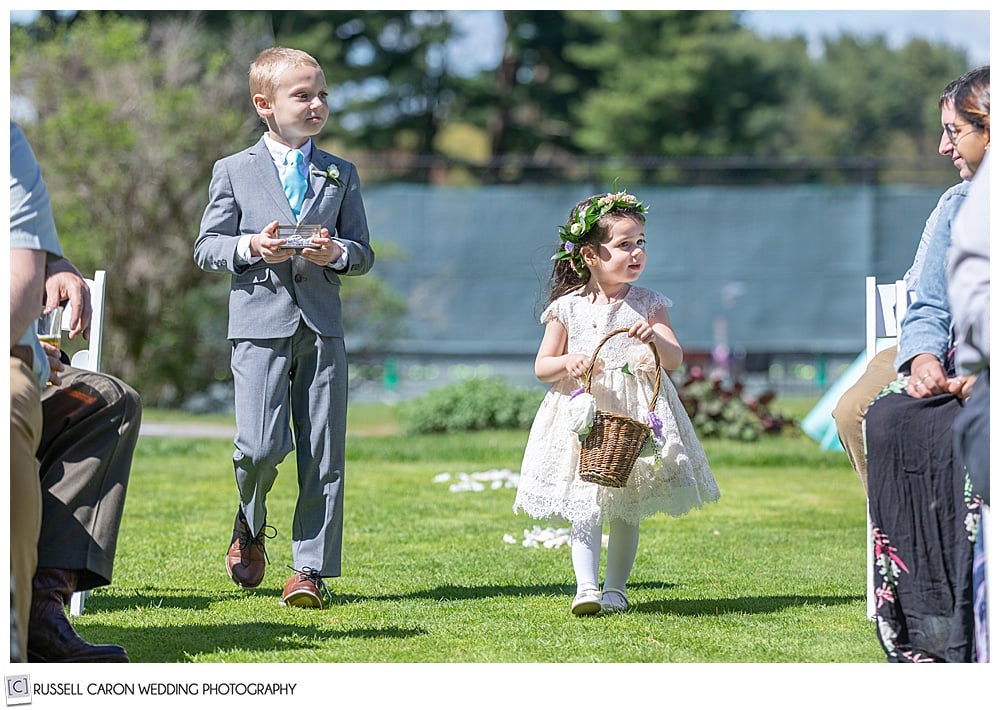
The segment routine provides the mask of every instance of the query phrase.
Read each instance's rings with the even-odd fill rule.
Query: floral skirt
[[[972,662],[974,639],[972,604],[973,545],[977,535],[981,500],[970,493],[967,477],[957,457],[953,455],[953,423],[963,404],[951,394],[919,399],[899,391],[889,391],[874,401],[865,418],[869,495],[875,561],[876,629],[889,662]]]

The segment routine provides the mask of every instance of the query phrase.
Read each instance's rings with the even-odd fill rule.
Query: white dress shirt
[[[292,149],[272,139],[269,135],[265,133],[264,140],[279,175],[284,166],[286,154]],[[251,255],[250,244],[253,234],[241,235],[237,245],[237,254],[246,264],[255,263],[263,257]],[[298,149],[303,153],[303,160],[300,170],[303,176],[308,182],[309,176],[311,154],[313,145],[311,139]],[[331,268],[340,272],[348,266],[348,253],[346,247],[340,240],[334,239],[342,248],[341,256],[335,261],[327,265]]]

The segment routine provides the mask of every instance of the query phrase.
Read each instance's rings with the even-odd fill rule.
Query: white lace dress
[[[720,492],[690,420],[667,373],[663,371],[659,395],[653,410],[662,422],[663,445],[659,453],[639,457],[625,488],[612,488],[580,480],[577,473],[581,445],[578,435],[570,429],[569,410],[570,395],[582,385],[577,379],[568,377],[553,384],[541,403],[529,433],[513,509],[540,520],[559,517],[570,522],[600,522],[619,518],[632,523],[659,512],[678,517],[720,497]],[[632,285],[622,302],[598,305],[574,292],[552,302],[540,317],[543,323],[557,318],[569,332],[568,352],[591,354],[605,334],[647,319],[658,305],[671,306],[671,301],[658,292]],[[645,421],[653,391],[654,373],[648,371],[630,375],[621,371],[629,350],[639,342],[622,333],[608,340],[598,354],[600,368],[595,368],[590,390],[599,409]]]

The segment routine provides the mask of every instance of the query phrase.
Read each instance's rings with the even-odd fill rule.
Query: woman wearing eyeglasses
[[[970,391],[974,378],[956,374],[946,271],[952,224],[966,193],[964,189],[941,218],[928,246],[916,295],[903,320],[895,364],[899,376],[873,402],[864,419],[870,505],[875,562],[876,625],[878,637],[890,662],[973,662],[972,555],[982,501],[968,490],[966,472],[953,454],[952,425]],[[971,180],[990,147],[989,66],[971,71],[955,95],[953,120],[943,124],[953,160],[966,181]]]
[[[990,142],[989,91],[989,67],[981,67],[970,74],[970,81],[961,86],[956,93],[954,106],[955,116],[954,121],[944,124],[944,130],[954,150],[952,158],[958,167],[962,178],[967,180],[972,178],[988,151]]]
[[[845,373],[844,378],[854,374],[856,381],[840,397],[830,414],[835,423],[837,436],[867,493],[867,466],[862,425],[864,417],[873,400],[897,375],[895,363],[897,348],[893,345],[880,351],[865,365],[859,377],[857,371]],[[962,181],[945,189],[926,220],[911,265],[902,276],[908,292],[914,292],[919,281],[928,245],[942,215],[952,212],[969,191],[968,180],[974,175],[951,141],[954,130],[951,126],[956,119],[955,102],[956,92],[979,75],[977,71],[968,72],[948,83],[937,97],[942,129],[937,150],[938,154],[952,161]],[[815,430],[820,414],[818,405],[803,423],[803,429],[812,428],[811,435],[817,438]]]

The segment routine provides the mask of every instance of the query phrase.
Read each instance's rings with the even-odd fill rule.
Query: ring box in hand
[[[312,237],[321,237],[321,225],[278,225],[276,236],[286,240],[282,248],[301,249],[314,246],[311,241]]]

